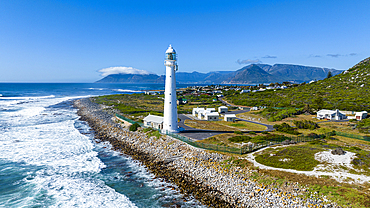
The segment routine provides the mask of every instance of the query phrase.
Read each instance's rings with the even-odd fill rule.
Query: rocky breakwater
[[[115,150],[121,151],[137,160],[141,161],[149,170],[159,177],[163,178],[169,182],[174,183],[186,194],[191,194],[203,203],[211,207],[309,207],[313,206],[318,207],[334,207],[333,205],[325,203],[319,199],[315,198],[303,199],[298,195],[301,193],[297,184],[290,185],[289,189],[284,190],[261,184],[260,184],[252,177],[259,171],[234,166],[228,162],[229,156],[211,152],[193,147],[180,141],[167,136],[162,136],[161,138],[149,137],[144,133],[140,132],[131,132],[121,126],[113,121],[112,116],[102,111],[98,104],[93,103],[88,99],[75,100],[75,106],[79,109],[78,113],[83,121],[87,121],[94,130],[96,139],[103,141],[109,141]]]

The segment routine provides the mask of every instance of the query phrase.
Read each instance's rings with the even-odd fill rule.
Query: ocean
[[[145,90],[157,90],[164,89],[164,85],[154,84],[80,84],[32,83],[28,84],[20,83],[0,83],[0,207],[144,207],[204,207],[195,199],[191,196],[185,196],[178,191],[176,185],[168,183],[152,174],[139,162],[134,160],[128,156],[112,150],[109,143],[95,143],[93,139],[93,133],[85,122],[80,121],[76,110],[72,105],[72,100],[85,97],[124,93],[139,93]],[[177,85],[182,88],[188,85]]]

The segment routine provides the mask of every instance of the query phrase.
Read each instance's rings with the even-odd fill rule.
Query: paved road
[[[273,125],[270,125],[262,123],[252,121],[244,119],[238,118],[238,120],[244,121],[252,123],[261,125],[266,127],[268,128],[264,131],[273,131],[274,130]]]
[[[220,131],[206,130],[193,128],[186,125],[185,125],[184,121],[189,119],[194,120],[192,118],[187,116],[183,114],[179,114],[178,117],[180,120],[178,123],[179,127],[183,129],[179,134],[185,136],[198,140],[202,140],[211,137],[215,135],[226,133],[234,133],[234,131]],[[265,124],[251,121],[243,119],[238,118],[238,120],[240,120],[265,126],[268,128],[265,131],[271,131],[275,129],[270,125]],[[263,131],[253,131],[257,133],[263,132]],[[246,133],[250,131],[244,131]],[[245,111],[246,110],[242,111],[245,112]],[[232,113],[234,114],[235,113],[231,112]]]
[[[193,120],[192,118],[187,116],[183,114],[179,114],[178,117],[180,120],[178,123],[179,127],[183,129],[179,134],[185,136],[192,138],[196,140],[202,140],[213,136],[216,135],[224,133],[224,132],[211,131],[207,130],[197,129],[185,125],[184,121],[190,119],[188,120]]]

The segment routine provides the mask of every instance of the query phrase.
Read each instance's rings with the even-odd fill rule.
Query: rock
[[[280,144],[285,145],[296,144],[296,142],[292,140],[286,140],[284,141]]]
[[[332,154],[335,155],[344,155],[345,153],[344,149],[343,151],[342,148],[339,147],[337,148],[336,149],[331,151]]]
[[[361,166],[365,165],[366,163],[359,159],[354,159],[353,162],[354,165]]]

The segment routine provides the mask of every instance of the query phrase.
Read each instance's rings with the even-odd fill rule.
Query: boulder
[[[285,145],[296,144],[296,142],[292,140],[286,140],[284,141],[280,144]]]
[[[332,154],[335,155],[344,155],[345,153],[346,152],[339,147],[337,148],[336,149],[331,151]]]

